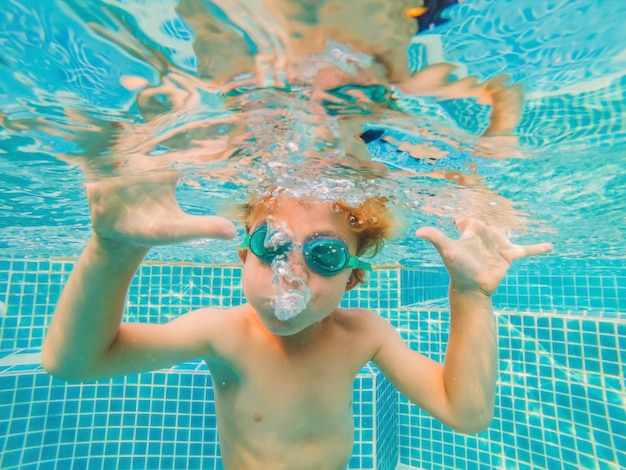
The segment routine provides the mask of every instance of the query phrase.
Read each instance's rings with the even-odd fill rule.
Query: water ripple
[[[301,82],[289,83],[289,50],[272,17],[237,16],[231,10],[240,4],[219,2],[123,0],[24,2],[7,0],[0,15],[0,164],[3,169],[1,205],[5,246],[14,252],[31,251],[46,228],[48,251],[61,251],[69,239],[77,250],[88,232],[86,207],[80,186],[83,179],[141,172],[149,168],[174,168],[184,172],[180,202],[191,211],[216,210],[221,201],[242,199],[249,184],[263,188],[277,181],[296,190],[358,198],[380,193],[388,194],[398,209],[411,212],[408,234],[419,223],[437,224],[454,233],[451,220],[471,213],[533,239],[534,232],[555,233],[563,253],[578,257],[584,249],[623,258],[624,165],[621,158],[626,140],[625,13],[620,3],[607,0],[493,2],[486,0],[467,0],[448,11],[449,23],[415,37],[409,59],[415,70],[442,59],[459,65],[456,76],[474,75],[486,79],[504,73],[525,86],[528,98],[518,130],[521,146],[489,145],[477,137],[488,125],[489,109],[470,98],[441,101],[425,96],[392,96],[387,88],[339,86],[320,98],[311,92],[310,84],[320,73],[344,83],[346,78],[379,74],[369,59],[337,46],[335,55],[318,51],[311,62],[299,68]],[[401,258],[412,242],[408,238],[388,253],[389,261]],[[266,89],[254,89],[249,82],[258,69]],[[364,130],[378,137],[366,143],[359,138]],[[315,184],[321,174],[326,184]],[[184,246],[177,255],[187,256]]]

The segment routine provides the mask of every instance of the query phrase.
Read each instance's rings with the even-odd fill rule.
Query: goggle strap
[[[363,261],[358,258],[354,256],[351,256],[348,261],[347,265],[345,266],[348,268],[353,268],[360,269],[371,272],[372,270],[372,266],[370,263]]]
[[[245,250],[246,249],[250,248],[250,246],[251,234],[246,234],[246,235],[239,245],[239,249]]]

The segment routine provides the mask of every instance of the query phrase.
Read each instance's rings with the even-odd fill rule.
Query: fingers
[[[176,241],[180,241],[201,238],[213,238],[230,240],[236,236],[236,227],[232,222],[224,218],[216,216],[196,216],[186,214],[180,218],[175,227],[173,237]]]
[[[481,222],[476,219],[470,218],[465,218],[467,219],[463,219],[460,221],[456,221],[455,224],[457,228],[459,231],[464,232],[471,223],[479,223]]]
[[[520,249],[520,255],[515,259],[535,256],[551,252],[554,249],[552,243],[538,243],[540,244],[526,245],[520,245],[516,246]]]
[[[461,233],[461,239],[476,235],[484,241],[490,240],[489,244],[495,246],[500,251],[512,260],[544,254],[554,250],[552,243],[541,243],[529,245],[517,245],[512,243],[503,229],[492,227],[479,220],[472,218],[467,218],[456,223],[457,228]],[[415,232],[416,236],[431,242],[440,252],[447,244],[455,242],[438,229],[433,227],[422,227]]]
[[[494,77],[486,83],[488,91],[489,90],[496,90],[502,88],[504,85],[510,78],[509,76],[505,74],[501,74]]]
[[[500,88],[491,92],[492,102],[492,112],[489,125],[482,135],[489,136],[513,135],[516,128],[520,121],[524,105],[524,90],[521,84],[514,85]]]
[[[443,247],[450,239],[440,230],[434,227],[422,227],[415,232],[415,235],[419,238],[425,239],[435,246],[440,252]]]
[[[501,233],[498,229],[489,226],[484,222],[478,219],[469,217],[459,221],[455,221],[455,225],[458,230],[463,233],[470,231],[476,233],[484,233],[489,230],[496,232]]]
[[[430,242],[438,248],[442,247],[447,243],[452,241],[444,232],[434,227],[422,227],[416,231],[415,235]],[[470,231],[477,233],[488,229],[488,226],[483,222],[477,219],[467,218],[455,223],[458,230],[463,233]]]

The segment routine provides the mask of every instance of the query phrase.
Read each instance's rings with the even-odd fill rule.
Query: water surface
[[[466,1],[446,12],[451,21],[415,37],[407,52],[414,72],[441,61],[457,65],[455,78],[473,75],[484,81],[503,73],[525,88],[526,103],[518,129],[518,145],[488,144],[478,137],[488,123],[488,108],[471,99],[439,100],[425,96],[393,96],[379,86],[334,88],[321,100],[310,86],[326,69],[338,69],[348,78],[370,68],[372,59],[334,44],[298,67],[295,81],[288,67],[289,45],[282,34],[281,18],[269,15],[260,2],[80,1],[21,2],[5,1],[0,14],[0,168],[0,209],[2,216],[0,241],[5,255],[35,257],[78,255],[89,233],[88,212],[82,186],[85,180],[173,168],[181,171],[180,202],[190,212],[219,211],[227,202],[243,202],[249,190],[279,183],[303,191],[355,199],[385,193],[407,221],[403,236],[377,260],[382,263],[408,260],[437,263],[435,253],[410,235],[419,224],[435,224],[454,234],[454,221],[469,214],[506,228],[520,241],[553,240],[559,258],[623,260],[626,250],[625,88],[626,36],[623,25],[626,14],[619,1],[492,2],[485,0]],[[164,259],[235,261],[235,242],[199,241],[155,251],[154,256]],[[340,126],[345,116],[363,116],[362,126],[348,132]],[[383,135],[365,146],[358,136],[365,130]],[[262,86],[250,86],[251,71],[261,70]],[[299,12],[289,13],[304,25],[316,21]],[[371,24],[385,26],[385,15],[379,12]]]

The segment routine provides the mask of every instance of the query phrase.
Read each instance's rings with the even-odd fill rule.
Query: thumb
[[[442,231],[434,227],[423,227],[418,229],[414,234],[419,238],[425,239],[435,246],[435,247],[439,252],[443,248],[446,243],[450,240]]]
[[[236,228],[234,224],[226,218],[215,216],[206,216],[186,215],[175,223],[174,237],[179,240],[186,240],[198,238],[207,238],[230,239],[234,238],[236,234]]]

